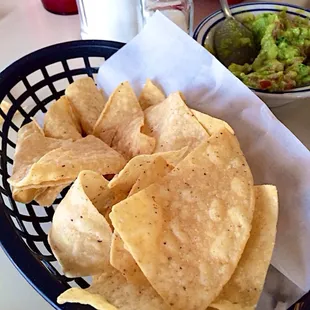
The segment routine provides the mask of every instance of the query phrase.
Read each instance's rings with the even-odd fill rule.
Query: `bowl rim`
[[[274,97],[275,94],[282,97],[291,98],[299,98],[308,97],[310,90],[310,84],[309,86],[305,86],[291,89],[286,91],[277,91],[271,92],[267,90],[261,90],[253,88],[246,86],[250,89],[256,93],[261,96],[268,97]],[[262,2],[246,2],[230,6],[231,9],[246,7],[250,6],[257,7],[264,5],[270,5],[275,7],[279,6],[280,7],[288,7],[294,9],[300,10],[300,12],[293,13],[292,11],[287,13],[295,15],[305,18],[305,17],[299,13],[304,13],[310,14],[310,9],[303,8],[299,6],[292,4],[287,3],[273,2],[264,1]],[[193,39],[197,41],[199,44],[203,43],[198,41],[198,36],[203,26],[208,22],[220,15],[224,16],[222,11],[223,10],[219,9],[214,12],[203,18],[199,23],[195,29],[193,33]],[[237,13],[243,13],[250,12],[253,10],[245,8],[245,10]],[[217,21],[218,24],[222,19]],[[206,31],[204,38],[208,32]],[[262,8],[261,11],[265,11]],[[212,23],[212,28],[214,25]],[[209,27],[207,30],[211,29]]]

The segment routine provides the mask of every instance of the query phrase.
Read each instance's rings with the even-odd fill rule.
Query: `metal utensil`
[[[258,54],[258,50],[256,46],[253,34],[249,29],[240,22],[234,18],[230,10],[227,0],[220,0],[221,7],[225,17],[225,20],[216,27],[214,35],[214,49],[217,57],[227,68],[230,64],[235,63],[241,65],[247,63],[251,64],[254,60]]]

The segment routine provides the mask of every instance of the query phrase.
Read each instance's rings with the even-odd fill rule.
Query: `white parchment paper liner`
[[[284,275],[298,286],[294,295],[289,298],[291,302],[310,289],[310,154],[308,150],[288,129],[277,120],[266,105],[242,83],[235,77],[207,51],[184,32],[160,13],[156,12],[141,33],[115,54],[101,66],[97,79],[98,84],[109,95],[118,84],[128,79],[138,94],[148,77],[160,85],[167,94],[179,90],[184,93],[189,106],[196,109],[227,121],[234,129],[254,175],[255,184],[273,184],[277,186],[279,192],[280,206],[277,237],[272,263],[283,275],[279,273],[278,278]]]

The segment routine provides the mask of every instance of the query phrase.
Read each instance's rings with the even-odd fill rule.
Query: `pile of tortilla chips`
[[[67,277],[93,276],[92,283],[88,289],[71,288],[58,297],[59,304],[69,302],[87,304],[101,310],[149,310],[172,309],[180,310],[231,309],[254,309],[261,293],[274,246],[278,211],[277,190],[273,185],[254,185],[251,172],[232,128],[225,122],[189,108],[180,92],[172,93],[166,98],[163,92],[148,79],[138,99],[128,82],[120,84],[107,101],[90,78],[77,80],[67,88],[65,95],[52,104],[45,116],[43,131],[35,122],[23,126],[19,132],[14,161],[13,174],[9,180],[15,200],[28,202],[34,199],[41,205],[50,205],[61,190],[73,182],[71,188],[56,209],[48,239],[51,248]]]

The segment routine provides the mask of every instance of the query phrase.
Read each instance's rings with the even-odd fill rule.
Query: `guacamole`
[[[229,70],[233,73],[249,87],[271,91],[279,91],[288,90],[293,88],[305,86],[310,84],[310,24],[308,19],[299,17],[289,18],[285,11],[278,13],[265,13],[257,15],[248,15],[241,22],[253,32],[256,42],[260,47],[260,52],[252,64],[239,65],[233,64],[229,65]]]

